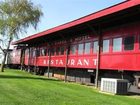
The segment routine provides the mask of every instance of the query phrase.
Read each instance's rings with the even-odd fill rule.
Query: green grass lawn
[[[62,81],[52,80],[46,79],[48,78],[32,75],[28,73],[23,71],[11,70],[5,70],[4,74],[0,72],[0,105],[140,105],[140,99],[136,99],[123,96],[118,96],[102,94],[97,91],[97,90],[80,85],[77,84],[65,83]]]

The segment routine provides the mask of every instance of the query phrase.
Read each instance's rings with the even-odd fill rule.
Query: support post
[[[69,50],[67,45],[66,54],[66,58],[65,71],[65,75],[64,82],[67,82],[67,73],[68,65],[67,67],[68,61],[68,50]]]
[[[50,44],[49,46],[48,55],[49,59],[48,66],[47,75],[48,73],[48,78],[49,78],[50,66],[51,60],[50,62],[51,58],[51,53]]]
[[[37,62],[38,52],[38,48],[35,49],[35,53],[34,66],[35,69],[34,74],[38,75],[36,74],[38,74],[38,69],[37,71],[38,66],[37,68]]]
[[[29,46],[28,58],[28,66],[27,70],[29,73],[30,69],[30,48]]]
[[[101,38],[102,32],[101,34],[100,26],[98,32],[99,37],[97,50],[97,54],[96,67],[96,72],[95,83],[95,87],[98,88],[98,82],[99,76],[100,62],[100,55],[102,42],[101,41],[102,39]]]
[[[121,74],[121,78],[124,79],[124,71],[122,69]]]
[[[24,62],[25,58],[24,60],[25,56],[25,48],[24,48],[22,49],[21,50],[21,68],[19,69],[23,70],[24,68]]]
[[[95,87],[98,88],[98,82],[99,70],[99,46],[98,44],[97,50],[97,54],[96,67],[96,72],[95,83]]]

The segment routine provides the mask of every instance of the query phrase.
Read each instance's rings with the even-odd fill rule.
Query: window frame
[[[54,46],[51,50],[50,48],[50,55],[52,56],[53,56],[57,55],[55,54],[56,52],[56,48]],[[53,55],[52,55],[52,51],[53,51]]]
[[[60,46],[58,46],[54,49],[57,49],[55,51],[55,55],[58,56],[60,56]],[[59,47],[59,52],[58,50]]]
[[[35,51],[36,51],[36,57],[40,57],[41,56],[40,53],[40,47],[37,47]]]
[[[73,56],[77,55],[77,48],[78,44],[71,44],[70,47],[70,55],[74,55]],[[75,46],[75,53],[72,53],[71,46]]]
[[[92,52],[93,54],[97,54],[97,50],[95,53],[94,48],[94,42],[97,42],[97,47],[99,44],[99,40],[94,40],[92,43]]]
[[[113,37],[111,41],[112,45],[112,53],[118,53],[123,51],[123,40],[124,38],[120,36],[116,37]],[[114,51],[113,49],[114,47],[113,48],[114,44],[113,46],[114,42],[113,44],[114,40],[114,39],[118,39],[119,38],[123,39],[121,41],[121,51]]]
[[[82,43],[78,43],[77,46],[77,55],[84,55],[84,46],[86,44]],[[82,53],[79,53],[79,46],[80,44],[83,45],[83,48]]]
[[[40,55],[41,57],[49,55],[48,54],[47,50],[48,51],[47,47],[43,46],[44,47],[40,47]],[[44,55],[42,52],[44,49]],[[46,51],[45,52],[45,50],[46,50]]]
[[[110,53],[111,51],[110,52],[111,44],[111,39],[110,38],[106,38],[102,40],[102,50],[101,50],[103,54]],[[109,44],[108,51],[106,52],[103,51],[103,42],[104,40],[108,40],[109,42]]]
[[[84,46],[84,55],[90,55],[91,53],[92,46],[92,42],[90,41],[86,42],[85,41]],[[86,44],[90,43],[88,44],[90,44],[89,48],[89,52],[87,53],[85,53],[86,51]]]
[[[60,49],[59,56],[61,56],[65,55],[65,53],[66,47],[64,46],[59,47]],[[62,52],[62,47],[63,49],[63,54],[62,54],[61,50]]]
[[[133,35],[127,35],[123,37],[123,51],[126,52],[131,52],[135,50],[135,48],[136,36],[132,34]],[[125,50],[125,38],[127,37],[134,37],[133,49],[131,50]]]

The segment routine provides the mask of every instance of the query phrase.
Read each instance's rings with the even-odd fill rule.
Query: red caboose
[[[14,47],[14,49],[10,51],[9,52],[7,58],[7,63],[9,67],[14,68],[20,68],[21,64],[21,49],[20,49],[16,47]]]

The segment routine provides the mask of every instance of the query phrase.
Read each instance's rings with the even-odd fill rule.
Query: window
[[[36,50],[36,57],[40,56],[40,49],[38,47]]]
[[[47,54],[47,49],[44,47],[40,49],[40,55],[42,56],[46,56]]]
[[[36,50],[34,49],[31,50],[32,53],[31,53],[33,57],[36,57]],[[32,52],[33,51],[33,52]],[[32,53],[33,53],[33,54]]]
[[[114,38],[113,41],[113,52],[117,52],[122,50],[122,38]]]
[[[124,50],[133,50],[134,48],[134,36],[128,36],[130,37],[125,37],[124,40]]]
[[[25,55],[28,55],[29,53],[29,49],[26,49],[25,51]]]
[[[55,50],[53,47],[51,50],[51,56],[54,56]]]
[[[47,51],[47,56],[51,56],[51,50],[50,47]]]
[[[79,44],[78,47],[78,54],[83,54],[84,46],[84,44]]]
[[[94,41],[93,44],[93,52],[96,53],[97,53],[98,47],[98,41]]]
[[[85,54],[90,54],[90,47],[91,43],[89,42],[87,43],[85,43]]]
[[[109,52],[109,40],[103,40],[103,52]]]
[[[60,54],[63,55],[64,55],[64,47],[61,47]]]
[[[71,45],[70,48],[71,54],[75,55],[76,53],[76,45]]]
[[[56,55],[59,55],[60,51],[60,47],[57,47],[56,50]]]
[[[46,47],[46,56],[48,56],[48,49]]]

